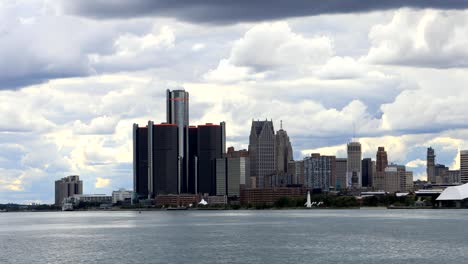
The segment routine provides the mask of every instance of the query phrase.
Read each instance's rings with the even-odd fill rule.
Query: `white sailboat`
[[[307,200],[305,204],[305,205],[307,208],[311,208],[312,206],[310,194],[310,191],[308,191],[307,194]]]

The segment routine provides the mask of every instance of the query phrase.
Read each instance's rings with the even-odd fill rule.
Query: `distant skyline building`
[[[165,194],[177,194],[182,193],[181,171],[179,166],[182,161],[178,155],[178,134],[179,130],[176,124],[161,123],[152,127],[153,136],[152,141],[152,160],[153,189],[154,195]]]
[[[330,189],[330,180],[335,177],[336,167],[336,156],[323,156],[317,153],[313,153],[310,157],[306,157],[304,160],[304,185],[307,189],[311,189],[320,190],[327,193]]]
[[[298,160],[300,161],[290,161],[288,164],[288,173],[291,177],[291,181],[293,185],[304,185],[304,161],[302,160]]]
[[[272,183],[265,184],[265,178],[269,177],[271,179],[275,175],[277,166],[276,163],[276,138],[272,121],[264,120],[266,121],[252,121],[251,131],[250,134],[248,152],[249,150],[251,176],[255,178],[257,188],[263,188]]]
[[[178,128],[178,149],[177,153],[180,160],[179,163],[181,168],[179,168],[178,182],[180,183],[180,192],[188,192],[189,172],[189,159],[188,161],[189,152],[189,93],[182,89],[170,91],[169,88],[166,92],[166,118],[168,124],[176,124]]]
[[[72,175],[63,178],[59,180],[55,181],[55,205],[61,205],[65,198],[72,197],[70,196],[77,195],[81,195],[83,192],[83,182],[80,180],[78,175]]]
[[[347,159],[345,158],[336,158],[336,179],[334,185],[337,190],[346,189],[347,187]]]
[[[141,127],[137,124],[133,124],[133,182],[134,184],[133,189],[136,193],[138,199],[144,199],[148,198],[149,194],[149,184],[152,180],[149,180],[149,164],[148,162],[149,158],[148,127]]]
[[[360,188],[362,187],[362,155],[361,144],[358,142],[350,142],[347,146],[347,187]]]
[[[281,129],[276,132],[276,137],[275,141],[276,145],[276,153],[277,169],[277,173],[281,175],[286,174],[288,171],[288,162],[293,160],[293,152],[289,137],[286,131],[284,129],[283,131],[282,122],[281,120],[280,125],[281,123],[280,128]]]
[[[427,175],[427,181],[431,183],[436,183],[435,163],[435,159],[436,157],[434,149],[431,147],[430,146],[427,150],[427,161],[426,159],[427,165],[427,171],[426,169]]]
[[[374,164],[371,158],[364,158],[362,161],[362,187],[371,187],[372,185],[373,174],[374,170],[373,165]]]
[[[373,176],[372,186],[374,190],[381,191],[385,190],[385,170],[388,166],[388,157],[384,147],[380,147],[379,146],[376,154],[376,170],[374,175]]]
[[[216,195],[226,195],[229,197],[239,197],[241,188],[245,188],[248,183],[250,179],[250,171],[249,162],[248,153],[246,150],[234,151],[234,148],[230,147],[225,157],[216,159]]]
[[[464,150],[460,151],[460,180],[462,184],[468,183],[468,150]]]

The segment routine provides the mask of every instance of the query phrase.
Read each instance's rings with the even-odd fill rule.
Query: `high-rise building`
[[[304,158],[304,186],[309,189],[320,189],[321,191],[328,192],[330,188],[330,180],[335,177],[336,169],[335,156],[321,156],[320,154],[315,153],[308,157]]]
[[[282,120],[281,122],[280,131],[279,129],[276,133],[276,152],[277,170],[277,174],[282,175],[287,173],[288,167],[288,162],[293,160],[293,153],[292,148],[289,137],[287,133],[282,127]]]
[[[372,186],[373,172],[373,162],[371,158],[366,158],[362,160],[362,186],[365,187],[370,187]]]
[[[435,158],[436,156],[433,148],[431,147],[430,146],[427,150],[427,181],[432,183],[436,183],[435,164]]]
[[[384,147],[378,147],[378,150],[376,156],[376,172],[384,172],[386,167],[388,166],[388,161],[387,152],[386,152]]]
[[[150,180],[149,179],[149,159],[148,155],[149,151],[148,134],[148,127],[139,127],[138,124],[133,124],[133,164],[134,190],[138,198],[148,198],[150,188],[149,187]]]
[[[448,170],[447,173],[446,182],[443,183],[447,184],[460,184],[460,170]]]
[[[207,193],[211,195],[216,195],[216,159],[223,158],[223,145],[225,141],[223,137],[223,128],[222,124],[218,125],[210,123],[205,124],[207,125],[199,125],[197,133],[198,140],[197,145],[198,149],[197,154],[198,171],[197,172],[197,188],[199,193]]]
[[[288,164],[288,173],[291,177],[292,184],[295,185],[304,185],[304,161],[302,160],[300,161],[290,161]]]
[[[188,161],[189,152],[189,93],[184,90],[172,90],[174,91],[166,90],[166,106],[167,124],[176,124],[178,128],[178,156],[180,160],[180,167],[181,165],[178,182],[180,183],[181,192],[187,192],[189,188],[188,189],[189,175],[189,159]]]
[[[256,181],[256,188],[265,188],[265,178],[275,175],[277,166],[276,165],[276,146],[275,142],[276,138],[272,121],[252,121],[251,131],[249,139],[249,143],[248,152],[249,150],[251,176],[255,177]]]
[[[360,188],[362,187],[362,157],[361,144],[358,142],[350,142],[347,146],[347,156],[348,154],[347,163],[347,187]]]
[[[442,164],[436,164],[434,167],[434,172],[435,182],[433,183],[442,184],[447,182],[447,174],[449,170],[449,168]]]
[[[153,177],[153,191],[155,195],[164,194],[177,194],[181,193],[181,182],[179,181],[180,177],[178,149],[178,126],[174,124],[161,123],[163,124],[154,125],[151,130],[153,135],[152,142],[152,162],[151,170]]]
[[[336,161],[336,178],[335,183],[334,185],[336,190],[346,189],[347,185],[347,159],[345,158],[337,158]]]
[[[78,175],[71,175],[73,176],[68,176],[56,181],[55,182],[55,205],[61,205],[65,198],[72,197],[70,196],[77,195],[81,195],[83,192],[83,188],[82,184],[83,184]]]
[[[468,183],[468,150],[464,150],[460,151],[460,180],[462,184]]]
[[[189,156],[188,189],[188,193],[198,193],[198,185],[197,187],[198,179],[198,153],[198,128],[195,126],[190,126],[189,129]]]
[[[410,171],[406,171],[406,167],[402,165],[390,164],[385,170],[385,186],[384,190],[391,193],[396,192],[408,192],[413,190],[413,173]]]
[[[244,150],[238,151],[234,151],[234,149],[230,148],[226,157],[222,158],[216,159],[216,188],[217,186],[216,193],[218,195],[226,195],[229,197],[240,197],[240,190],[248,185],[250,171],[249,164],[249,157],[244,155],[248,152]]]

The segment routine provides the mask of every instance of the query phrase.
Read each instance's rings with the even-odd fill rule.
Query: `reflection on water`
[[[465,227],[468,219],[468,210],[392,210],[364,209],[360,210],[285,210],[247,211],[188,211],[118,212],[88,212],[6,213],[0,214],[0,263],[217,263],[410,263],[466,263],[465,255],[468,250],[468,232]]]

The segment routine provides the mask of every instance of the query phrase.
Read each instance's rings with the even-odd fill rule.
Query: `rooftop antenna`
[[[282,130],[283,129],[282,124],[282,120],[280,120],[280,130]]]

